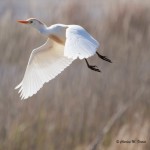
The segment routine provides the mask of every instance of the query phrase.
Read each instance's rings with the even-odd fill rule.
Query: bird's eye
[[[32,19],[30,22],[31,23],[33,23]]]

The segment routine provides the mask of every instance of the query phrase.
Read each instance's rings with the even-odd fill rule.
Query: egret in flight
[[[84,59],[88,68],[94,71],[100,72],[100,70],[95,66],[90,65],[87,59],[95,54],[97,54],[99,58],[100,58],[111,63],[111,60],[104,56],[98,53],[97,50],[99,46],[99,43],[82,27],[78,25],[55,24],[48,27],[45,24],[38,20],[34,18],[29,18],[31,19],[24,20],[20,20],[17,22],[29,25],[36,29],[42,34],[48,37],[46,43],[39,47],[33,50],[30,56],[26,70],[22,81],[21,82],[15,89],[19,89],[19,94],[20,92],[21,99],[26,99],[37,93],[43,85],[45,83],[51,80],[57,76],[59,74],[76,59],[78,58],[80,59]]]

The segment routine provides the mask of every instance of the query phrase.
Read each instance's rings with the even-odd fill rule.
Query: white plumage
[[[32,51],[25,73],[24,77],[22,81],[15,89],[20,88],[19,93],[20,91],[22,99],[25,99],[31,96],[36,93],[41,87],[42,89],[43,84],[49,81],[54,78],[60,73],[68,66],[72,63],[73,59],[65,57],[63,53],[64,46],[56,43],[57,42],[52,42],[48,39],[46,43],[40,47]]]
[[[76,59],[79,57],[80,59],[87,58],[95,54],[96,51],[99,45],[99,44],[85,29],[80,26],[76,25],[70,25],[68,29],[67,27],[66,34],[66,38],[67,38],[66,40],[64,54],[66,57]]]
[[[42,88],[43,84],[49,81],[54,78],[60,73],[76,59],[78,58],[83,59],[83,58],[87,58],[95,54],[97,49],[99,46],[99,44],[85,29],[80,26],[76,25],[68,25],[58,24],[48,27],[37,19],[32,18],[25,21],[18,21],[18,22],[31,25],[35,28],[41,33],[49,37],[46,43],[40,47],[33,50],[30,57],[23,79],[19,85],[15,88],[18,89],[19,87],[19,91],[22,99],[26,99],[34,94],[36,94],[39,89]]]

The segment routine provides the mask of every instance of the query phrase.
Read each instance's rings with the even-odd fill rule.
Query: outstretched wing
[[[80,59],[87,58],[95,54],[96,51],[99,46],[99,44],[85,29],[80,26],[76,25],[70,25],[69,28],[66,29],[66,41],[65,46],[64,55],[69,58],[75,59],[79,57]]]
[[[31,96],[36,93],[41,87],[42,89],[43,84],[49,81],[54,78],[60,73],[68,66],[73,62],[73,59],[70,59],[64,56],[64,46],[51,41],[48,39],[46,43],[40,47],[32,51],[25,73],[24,77],[22,81],[15,89],[16,89],[20,88],[19,92],[22,94],[20,94],[23,100]]]

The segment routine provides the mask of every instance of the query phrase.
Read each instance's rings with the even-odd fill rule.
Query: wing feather
[[[79,57],[79,59],[87,58],[95,54],[98,47],[99,47],[99,43],[83,28],[81,26],[75,25],[70,25],[69,28],[66,29],[66,41],[65,46],[64,55],[69,58],[75,59]]]
[[[43,84],[51,80],[57,76],[60,73],[68,66],[73,62],[73,59],[65,57],[64,54],[64,46],[54,42],[50,41],[50,39],[48,39],[46,43],[38,48],[32,51],[29,60],[25,73],[23,80],[21,82],[15,89],[19,89],[20,97],[21,95],[22,99],[26,99],[36,93],[41,87],[42,89]]]

